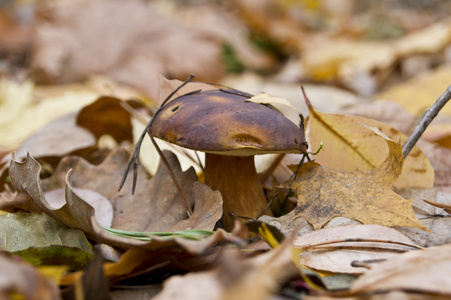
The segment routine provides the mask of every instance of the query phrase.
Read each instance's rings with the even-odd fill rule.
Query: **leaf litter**
[[[389,149],[389,154],[387,158],[379,167],[367,172],[341,172],[323,167],[314,162],[308,162],[299,169],[296,180],[285,183],[281,187],[290,188],[296,191],[298,195],[298,202],[295,213],[304,216],[315,229],[319,229],[334,217],[342,216],[357,220],[365,224],[378,224],[386,226],[407,226],[414,227],[424,230],[428,230],[416,217],[411,206],[411,201],[405,199],[392,191],[391,186],[401,174],[403,162],[401,146],[384,135],[374,128],[366,128],[361,126],[367,130],[372,130],[385,139]]]
[[[101,212],[112,215],[112,226],[123,230],[146,231],[179,231],[187,228],[211,230],[223,212],[219,193],[213,192],[199,183],[195,186],[196,175],[192,172],[187,171],[179,175],[185,177],[187,192],[191,185],[193,195],[188,199],[195,199],[203,203],[196,206],[195,214],[188,219],[185,211],[176,191],[171,194],[159,194],[155,192],[155,187],[173,184],[164,168],[160,168],[160,173],[150,180],[141,175],[136,196],[132,201],[130,192],[117,192],[116,188],[119,186],[120,178],[114,171],[121,173],[127,162],[127,152],[119,148],[111,153],[101,165],[95,167],[76,157],[63,159],[54,175],[41,184],[39,177],[40,165],[29,155],[24,163],[19,163],[13,160],[10,169],[11,179],[17,190],[28,195],[45,211],[67,226],[80,229],[92,237],[97,237],[93,224],[103,223],[103,227],[110,224],[102,222],[106,217],[97,214]],[[79,193],[75,187],[89,191],[94,191],[103,196],[101,201],[110,201],[109,204],[113,206],[113,210],[106,212],[102,204],[97,211],[88,203],[92,203],[93,192],[87,193]],[[44,189],[49,192],[61,189],[65,188],[65,200],[63,205],[59,204],[54,206],[45,197]],[[149,195],[154,195],[154,201],[167,202],[166,206],[160,205],[157,212],[151,208],[155,205],[147,200]],[[132,214],[136,223],[129,222]],[[110,242],[114,245],[116,238],[112,237]],[[171,162],[177,163],[176,158],[172,156]],[[104,232],[104,239],[111,235]],[[24,180],[30,181],[24,186]],[[129,205],[123,205],[129,199]],[[141,203],[138,199],[147,199]],[[105,185],[104,182],[110,182],[110,185]],[[121,239],[120,246],[124,246]],[[164,221],[159,221],[162,216]],[[212,200],[207,201],[208,197]],[[212,196],[208,196],[209,192]],[[101,230],[98,226],[97,230]]]
[[[82,6],[75,4],[46,7],[44,16],[37,10],[36,35],[31,54],[35,81],[56,83],[92,78],[94,72],[109,77],[92,90],[92,82],[45,87],[28,84],[1,86],[12,92],[0,106],[6,130],[0,146],[2,161],[1,207],[11,213],[1,217],[42,216],[47,225],[59,222],[86,236],[96,249],[108,249],[115,255],[102,254],[113,261],[104,263],[97,253],[87,268],[86,260],[77,267],[75,248],[56,245],[39,247],[39,235],[32,234],[26,249],[16,252],[39,268],[26,269],[51,273],[54,281],[66,287],[60,292],[65,297],[79,298],[94,295],[107,298],[125,287],[127,298],[136,298],[148,284],[158,284],[156,289],[146,289],[154,298],[164,280],[164,289],[156,298],[259,299],[276,295],[290,299],[302,297],[313,299],[404,297],[447,297],[447,247],[441,245],[449,243],[449,194],[448,129],[446,117],[437,122],[418,144],[423,153],[417,148],[402,162],[398,143],[404,143],[405,137],[393,128],[409,135],[421,113],[446,85],[446,66],[422,78],[416,75],[445,62],[449,38],[449,20],[437,21],[423,17],[426,13],[384,4],[384,23],[368,9],[369,22],[358,19],[351,1],[345,1],[338,10],[332,4],[282,3],[271,0],[254,7],[251,1],[239,0],[228,4],[232,9],[223,14],[217,3],[182,5],[157,2],[147,5],[137,1],[119,5],[100,0]],[[119,193],[116,186],[126,163],[130,146],[140,134],[139,118],[149,119],[154,105],[180,84],[177,80],[158,80],[160,74],[180,79],[193,72],[202,80],[217,81],[257,94],[255,101],[275,107],[299,125],[298,111],[306,112],[296,101],[299,90],[287,97],[296,108],[282,98],[271,97],[263,92],[286,97],[289,87],[297,87],[301,81],[317,80],[321,85],[306,88],[331,91],[323,98],[315,95],[315,106],[329,115],[310,108],[308,123],[311,152],[316,151],[322,142],[323,148],[312,162],[304,163],[294,180],[289,181],[281,191],[277,186],[291,175],[286,165],[299,162],[300,155],[275,159],[265,175],[267,199],[276,198],[283,210],[274,207],[279,217],[261,216],[259,220],[274,225],[287,237],[281,246],[274,246],[284,238],[276,229],[266,230],[263,222],[252,222],[251,237],[238,220],[231,234],[221,229],[221,196],[202,184],[202,168],[194,153],[168,145],[166,155],[195,213],[187,216],[178,194],[153,150],[143,150],[145,166],[139,165],[137,192],[132,198],[130,180]],[[377,93],[401,104],[414,115],[401,113],[400,107],[381,101],[379,113],[365,102],[366,118],[335,114],[345,106],[363,100],[348,92],[353,101],[339,100],[337,105],[331,103],[341,90],[330,85],[339,84],[364,97]],[[39,282],[39,296],[52,295],[53,289],[30,272],[27,277],[15,276],[1,292],[35,296],[22,283]],[[345,194],[347,208],[328,209],[323,221],[315,210],[327,206],[326,201]],[[111,78],[141,88],[131,101],[127,93],[116,99],[118,86]],[[76,85],[82,88],[67,99],[48,97],[39,93],[56,89],[64,92]],[[400,205],[393,218],[385,211],[378,213],[362,203],[380,204],[386,210]],[[358,123],[376,127],[392,139],[386,141]],[[246,71],[228,78],[222,77],[232,64]],[[61,258],[73,261],[70,272],[57,260]],[[118,24],[122,14],[133,15],[132,22]],[[11,274],[12,267],[5,264],[0,275]],[[252,73],[255,69],[271,70],[272,75]],[[16,155],[10,166],[8,156],[14,147]],[[19,260],[3,252],[6,262]],[[208,88],[207,84],[193,83],[192,88]],[[396,84],[414,76],[405,86]],[[368,119],[382,119],[388,126]],[[269,86],[277,86],[279,92],[270,91]],[[0,41],[9,50],[6,37]],[[91,45],[78,52],[80,44]],[[271,170],[282,169],[283,177]],[[140,289],[130,290],[129,285],[138,285]],[[47,259],[53,255],[55,266]],[[258,78],[259,87],[250,79]]]

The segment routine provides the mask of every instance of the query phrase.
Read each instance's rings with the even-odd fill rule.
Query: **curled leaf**
[[[11,161],[10,170],[11,179],[18,192],[27,194],[48,214],[67,226],[80,229],[90,236],[102,240],[108,244],[125,248],[136,246],[154,248],[178,245],[183,248],[183,237],[156,237],[149,241],[136,241],[124,237],[120,238],[104,230],[102,226],[110,226],[111,220],[105,219],[105,213],[97,213],[112,205],[115,213],[112,220],[113,227],[124,230],[147,231],[179,231],[187,229],[195,229],[212,230],[222,215],[222,204],[221,195],[203,184],[196,182],[196,176],[193,170],[182,172],[176,157],[172,154],[168,154],[168,160],[170,165],[174,170],[189,198],[190,203],[194,204],[194,213],[189,219],[178,195],[173,187],[173,183],[164,166],[160,166],[156,176],[149,180],[140,175],[136,197],[131,197],[130,188],[117,192],[121,173],[127,162],[128,154],[124,149],[118,148],[111,153],[100,166],[94,166],[79,158],[73,157],[63,159],[55,174],[49,179],[42,183],[39,177],[40,164],[29,155],[24,162]],[[95,210],[89,202],[99,196]],[[59,199],[59,204],[54,201],[59,196],[64,198]],[[64,194],[60,193],[62,184],[64,188]],[[50,194],[51,202],[45,196]]]

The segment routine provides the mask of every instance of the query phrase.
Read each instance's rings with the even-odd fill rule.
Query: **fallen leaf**
[[[77,188],[70,186],[66,186],[66,188],[60,188],[54,189],[44,193],[44,197],[49,204],[52,209],[58,209],[63,207],[66,203],[66,189],[69,189],[71,193],[75,194],[88,204],[93,207],[94,211],[94,215],[96,219],[102,226],[109,227],[111,226],[113,217],[113,208],[109,200],[104,196],[94,191],[89,189]]]
[[[347,41],[341,38],[328,40],[319,47],[311,47],[304,52],[301,61],[301,65],[306,74],[307,78],[323,81],[337,81],[367,97],[372,96],[379,84],[377,78],[374,74],[381,71],[389,69],[396,59],[396,53],[391,45],[387,43],[377,42]]]
[[[318,163],[308,162],[300,168],[297,178],[282,185],[284,187],[296,190],[298,197],[298,203],[296,209],[296,216],[304,216],[315,229],[319,229],[332,219],[339,216],[350,218],[366,224],[378,224],[386,226],[408,226],[426,230],[428,229],[416,218],[411,206],[411,201],[404,199],[389,188],[399,176],[403,166],[403,162],[401,146],[379,132],[374,128],[370,128],[376,133],[384,137],[389,147],[389,154],[384,162],[378,167],[366,172],[342,172],[322,167]],[[369,132],[368,128],[363,127]]]
[[[408,34],[395,40],[371,42],[367,41],[354,41],[341,37],[324,39],[319,43],[313,43],[302,52],[301,65],[305,73],[304,76],[309,79],[325,81],[325,80],[338,82],[367,97],[371,97],[391,72],[397,60],[403,60],[414,55],[436,53],[444,50],[451,40],[451,32],[450,19],[448,18],[428,27]],[[409,105],[412,113],[419,113],[411,109],[419,107],[410,103],[408,99],[417,98],[419,94],[426,96],[430,92],[424,92],[428,89],[420,84],[415,86],[419,88],[408,91],[407,87],[405,95],[413,96],[403,98],[406,109]],[[438,82],[445,82],[443,78],[432,85],[438,86]],[[449,83],[443,85],[443,89],[447,87]],[[433,42],[429,42],[432,38]],[[413,90],[418,90],[418,93]]]
[[[93,257],[92,250],[88,252],[76,247],[63,246],[57,245],[51,245],[44,247],[30,247],[26,249],[18,251],[14,251],[13,253],[21,257],[26,261],[36,267],[41,267],[43,268],[53,266],[57,268],[60,267],[65,267],[65,272],[83,269],[87,266],[89,262]]]
[[[132,141],[132,127],[130,117],[130,113],[125,110],[121,105],[121,100],[115,98],[103,96],[99,98],[93,103],[82,108],[77,116],[77,124],[87,129],[95,135],[98,139],[103,135],[107,134],[110,135],[119,143],[126,140]]]
[[[158,78],[160,74],[169,74],[177,78],[183,78],[192,72],[201,80],[214,81],[220,78],[224,71],[221,59],[222,42],[221,37],[215,36],[208,32],[189,28],[164,16],[151,4],[135,1],[112,3],[108,1],[96,1],[88,3],[66,3],[49,11],[52,16],[36,28],[32,66],[38,80],[65,82],[84,79],[92,74],[100,74],[139,88],[154,99],[158,99]],[[131,15],[135,16],[127,22],[122,21]]]
[[[419,245],[426,247],[442,245],[451,242],[451,219],[449,215],[446,211],[446,207],[451,205],[451,199],[450,194],[432,189],[415,189],[410,188],[397,191],[402,197],[409,199],[413,199],[412,204],[413,209],[417,217],[429,230],[429,232],[419,230],[415,228],[406,227],[396,228],[406,235]],[[433,203],[438,203],[435,205],[430,205]]]
[[[13,252],[23,250],[32,247],[44,247],[56,245],[79,248],[88,253],[92,254],[92,249],[83,232],[76,229],[68,228],[52,218],[45,214],[40,214],[16,213],[14,214],[7,214],[0,216],[0,222],[2,230],[0,240],[0,247],[8,251]]]
[[[381,164],[387,156],[388,151],[384,144],[380,142],[380,138],[376,133],[369,131],[364,127],[359,125],[359,123],[378,128],[391,139],[402,144],[406,141],[407,137],[394,128],[379,122],[373,120],[360,117],[335,114],[327,114],[316,111],[310,103],[309,106],[310,113],[308,123],[309,136],[310,140],[309,145],[315,152],[319,147],[322,141],[323,147],[319,153],[315,157],[317,162],[329,168],[341,171],[367,171],[372,169]],[[405,160],[402,168],[402,172],[397,181],[392,183],[396,188],[413,187],[432,188],[434,183],[434,171],[428,160],[418,147],[414,147]]]
[[[32,83],[27,81],[21,84],[14,83],[5,79],[0,82],[0,93],[3,100],[0,106],[0,115],[2,115],[0,122],[0,146],[11,149],[16,147],[33,133],[45,125],[63,115],[75,111],[88,104],[93,102],[97,97],[97,93],[88,88],[77,90],[63,90],[62,94],[54,95],[48,95],[40,101],[36,103],[33,98],[32,94],[34,87]]]
[[[236,56],[236,60],[247,68],[254,70],[267,71],[274,69],[277,63],[274,58],[269,55],[252,42],[252,35],[245,27],[242,20],[235,15],[233,10],[229,11],[222,6],[211,2],[193,6],[179,5],[175,6],[175,12],[169,16],[178,22],[181,22],[189,28],[196,31],[200,31],[206,33],[219,39],[226,45],[231,48],[232,55]],[[233,72],[233,69],[226,71]],[[197,17],[202,14],[202,18]],[[226,62],[226,67],[229,67]]]
[[[293,246],[300,249],[300,260],[301,264],[307,267],[324,272],[341,273],[360,274],[367,269],[359,267],[353,267],[351,264],[356,261],[362,261],[388,259],[396,256],[403,252],[420,248],[411,240],[397,230],[378,225],[345,225],[322,229],[298,236],[293,240]]]
[[[416,117],[410,113],[403,107],[399,104],[395,102],[387,100],[381,100],[377,101],[373,101],[368,103],[360,103],[343,109],[339,112],[345,115],[350,115],[363,117],[369,119],[375,120],[392,127],[404,134],[409,135],[415,127],[418,121]],[[315,107],[317,106],[315,102]]]
[[[249,300],[265,299],[270,296],[280,287],[280,283],[284,279],[294,275],[298,272],[292,260],[291,239],[287,239],[285,242],[276,248],[262,255],[249,259],[241,258],[238,252],[224,252],[217,260],[219,265],[212,270],[204,272],[191,273],[181,276],[173,276],[164,282],[162,292],[154,298],[159,300],[170,299],[231,299],[235,300],[242,299],[251,299]]]
[[[399,104],[412,114],[420,116],[424,114],[425,110],[432,106],[432,105],[450,84],[448,79],[451,75],[451,67],[447,66],[444,66],[434,70],[420,74],[411,79],[391,87],[375,96],[374,99],[379,100],[390,100]],[[445,105],[440,111],[440,115],[451,116],[451,106]],[[415,98],[415,102],[411,100]]]
[[[397,290],[412,291],[418,293],[437,294],[451,296],[451,290],[450,280],[451,260],[451,245],[444,245],[410,252],[399,255],[394,258],[381,263],[374,266],[354,282],[350,290],[351,293],[372,293],[376,292]]]
[[[152,236],[152,243],[117,236],[113,236],[101,228],[98,224],[94,223],[95,230],[99,233],[99,238],[111,241],[115,238],[114,243],[116,246],[129,249],[125,251],[118,261],[104,264],[104,272],[109,281],[113,283],[143,275],[150,277],[154,277],[159,281],[170,272],[177,270],[181,272],[204,270],[217,257],[219,248],[211,247],[219,243],[230,243],[241,247],[245,244],[244,241],[233,234],[229,234],[221,229],[216,230],[212,235],[204,239],[198,240],[191,240],[183,238],[167,236],[167,237]],[[60,282],[61,285],[70,285],[77,281],[82,276],[83,272],[76,272],[65,275]]]
[[[69,157],[62,160],[54,175],[41,184],[39,177],[40,165],[29,155],[24,163],[12,161],[10,171],[12,181],[19,193],[26,193],[47,213],[67,226],[80,229],[92,237],[98,237],[107,243],[125,248],[136,246],[154,248],[178,245],[184,246],[183,238],[161,238],[155,237],[151,241],[143,242],[127,238],[119,238],[104,230],[98,222],[103,222],[101,217],[96,215],[93,207],[87,203],[94,194],[91,192],[84,195],[79,189],[94,191],[110,200],[114,208],[113,227],[124,230],[131,229],[137,231],[179,231],[185,229],[202,229],[211,230],[222,215],[222,203],[220,194],[199,183],[195,182],[196,176],[192,170],[183,173],[174,155],[169,155],[168,160],[185,192],[189,202],[194,204],[194,213],[189,219],[183,205],[164,166],[160,165],[160,172],[149,181],[140,167],[135,198],[131,194],[131,177],[126,182],[124,188],[121,192],[117,192],[122,173],[127,163],[128,153],[119,147],[111,153],[100,166],[94,166],[79,158]],[[53,207],[45,197],[44,191],[54,191],[65,186],[65,199]],[[100,201],[100,208],[104,210],[104,206]]]
[[[249,93],[255,95],[263,91],[268,94],[275,95],[286,99],[301,113],[305,116],[308,114],[308,109],[303,100],[298,83],[280,82],[276,83],[270,80],[266,80],[249,72],[240,75],[230,76],[224,79],[223,82],[226,85]],[[353,106],[363,100],[352,93],[343,89],[324,84],[302,84],[311,99],[315,99],[315,107],[322,112],[334,113],[340,111],[349,106]]]
[[[262,104],[268,106],[273,109],[279,112],[288,119],[298,126],[299,126],[301,120],[298,112],[296,108],[287,100],[281,97],[271,96],[265,93],[261,93],[246,100],[245,102],[250,102]]]
[[[72,114],[65,115],[51,122],[34,133],[24,141],[20,145],[17,149],[14,154],[15,159],[20,160],[26,157],[27,153],[37,158],[48,157],[62,157],[75,151],[89,148],[95,146],[96,140],[94,136],[87,130],[81,127],[76,124],[76,113],[70,113]]]
[[[40,274],[39,271],[24,261],[19,257],[5,253],[0,253],[0,297],[3,299],[11,299],[12,295],[26,299],[45,299],[54,300],[61,299],[60,296],[59,290],[55,282]]]
[[[245,21],[250,29],[255,32],[265,40],[273,41],[280,45],[286,52],[294,52],[298,51],[304,47],[308,38],[302,23],[299,19],[293,15],[293,11],[297,11],[305,9],[301,3],[297,2],[286,4],[271,0],[258,3],[250,0],[244,0],[242,1],[233,1],[233,5],[241,19]]]
[[[402,58],[420,53],[426,54],[427,53],[436,53],[443,50],[451,41],[451,18],[446,18],[442,20],[424,28],[413,32],[399,39],[395,45],[397,54]]]
[[[261,216],[258,220],[266,223],[277,228],[279,230],[286,236],[287,236],[296,230],[298,235],[302,235],[310,232],[314,230],[312,226],[305,217],[296,215],[295,208],[293,210],[286,214],[279,217],[265,216]]]

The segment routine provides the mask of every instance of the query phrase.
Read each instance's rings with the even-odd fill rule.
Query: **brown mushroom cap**
[[[304,133],[293,123],[276,110],[264,105],[245,101],[249,99],[248,95],[220,90],[207,90],[181,96],[166,104],[154,120],[151,130],[153,136],[186,148],[201,151],[220,154],[242,156],[272,153],[305,153],[306,149]]]

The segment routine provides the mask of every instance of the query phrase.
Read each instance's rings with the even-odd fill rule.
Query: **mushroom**
[[[183,147],[206,153],[205,166],[205,181],[213,190],[219,190],[223,197],[224,225],[225,229],[231,229],[233,225],[233,217],[230,213],[240,216],[255,218],[264,211],[268,203],[256,172],[253,155],[273,153],[305,153],[307,149],[304,133],[297,125],[286,118],[278,111],[265,105],[249,102],[251,95],[232,90],[217,89],[211,90],[199,91],[183,95],[167,103],[155,117],[151,129],[152,136]],[[266,209],[265,213],[271,214],[270,210]]]

